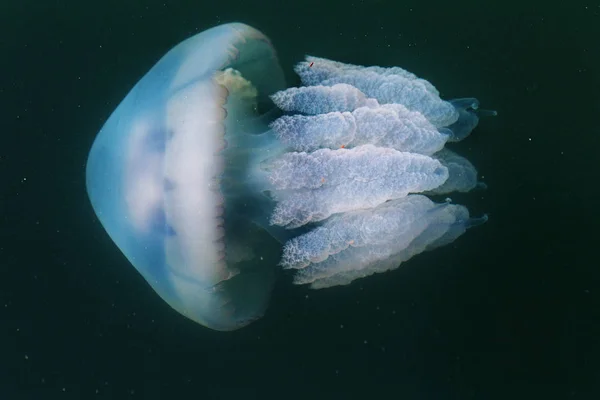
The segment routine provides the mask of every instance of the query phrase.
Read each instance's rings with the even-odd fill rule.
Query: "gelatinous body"
[[[453,191],[468,191],[477,186],[477,172],[470,162],[444,148],[447,142],[465,139],[477,124],[480,113],[476,99],[442,100],[433,85],[400,68],[362,67],[309,56],[295,68],[305,86],[286,89],[281,69],[268,38],[249,26],[235,23],[215,27],[186,40],[171,50],[140,80],[110,117],[94,141],[87,164],[87,187],[92,206],[110,237],[159,295],[178,312],[207,327],[219,330],[235,330],[262,316],[268,304],[277,265],[297,270],[294,282],[317,288],[345,284],[364,276],[393,269],[416,254],[453,241],[469,227],[486,220],[470,218],[466,207],[446,203],[436,204],[422,194],[443,194]]]

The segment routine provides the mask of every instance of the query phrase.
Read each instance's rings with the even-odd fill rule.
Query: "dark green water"
[[[8,0],[0,6],[0,399],[355,399],[600,399],[600,264],[598,260],[598,146],[600,142],[600,2],[568,2],[370,1],[307,0],[209,1],[106,1],[100,2]],[[104,121],[137,80],[172,46],[194,33],[231,20],[249,23],[271,37],[291,84],[296,81],[291,68],[305,53],[358,64],[401,66],[434,83],[445,98],[475,96],[500,116],[483,121],[472,137],[454,148],[475,163],[489,190],[453,198],[477,215],[488,212],[491,220],[445,248],[415,258],[396,271],[356,282],[350,286],[317,291],[291,285],[289,276],[280,276],[267,316],[247,328],[231,333],[212,332],[181,317],[160,300],[117,250],[94,217],[85,192],[84,165],[91,142]]]

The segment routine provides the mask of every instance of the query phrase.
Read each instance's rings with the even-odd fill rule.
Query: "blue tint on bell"
[[[362,67],[309,56],[295,68],[304,86],[287,89],[275,52],[268,38],[248,25],[233,23],[212,28],[190,38],[173,48],[140,80],[113,113],[95,139],[87,164],[87,190],[95,213],[114,242],[157,293],[175,310],[206,327],[218,330],[235,330],[262,316],[268,304],[277,266],[296,270],[294,282],[318,288],[347,284],[358,278],[393,269],[416,254],[452,242],[469,227],[484,222],[487,217],[471,218],[465,207],[448,203],[437,204],[424,195],[470,190],[478,185],[476,170],[470,162],[444,148],[446,142],[465,139],[478,122],[479,116],[495,113],[478,111],[477,99],[442,100],[433,85],[400,68]],[[281,244],[274,253],[268,241],[275,239]]]

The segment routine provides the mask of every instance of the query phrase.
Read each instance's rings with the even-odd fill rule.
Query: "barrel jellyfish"
[[[316,289],[347,284],[356,279],[394,269],[413,256],[454,241],[470,227],[486,222],[487,217],[471,218],[466,207],[442,200],[452,191],[466,192],[478,186],[477,173],[471,162],[445,148],[445,143],[465,139],[483,115],[494,115],[492,111],[479,110],[476,98],[443,101],[432,84],[401,68],[363,67],[310,56],[295,66],[303,86],[286,89],[283,73],[269,39],[255,28],[236,22],[211,28],[180,43],[163,56],[125,97],[96,136],[86,166],[87,193],[98,219],[116,245],[162,299],[181,314],[208,328],[225,331],[237,329],[261,317],[267,308],[278,267],[293,270],[293,281]],[[431,197],[441,196],[436,204]]]

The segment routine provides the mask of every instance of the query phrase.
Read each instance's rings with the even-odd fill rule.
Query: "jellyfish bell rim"
[[[89,199],[99,220],[115,244],[151,286],[171,307],[192,320],[212,329],[225,331],[238,329],[263,315],[269,300],[274,271],[263,271],[256,264],[245,270],[227,265],[222,216],[225,199],[210,179],[222,172],[226,131],[230,126],[235,127],[236,111],[227,103],[233,92],[214,78],[227,69],[237,70],[256,90],[256,102],[267,102],[270,94],[285,87],[285,81],[275,52],[268,38],[256,29],[242,23],[231,23],[209,29],[184,40],[166,53],[135,85],[111,115],[94,140],[86,166],[86,185]],[[183,207],[202,207],[206,214],[194,219],[176,210]],[[176,203],[183,198],[193,198],[190,204]],[[213,253],[211,257],[196,250],[200,247]],[[198,168],[210,173],[199,176]],[[211,242],[198,243],[198,237]],[[233,240],[245,240],[238,235]],[[243,305],[240,296],[246,297]]]

